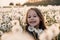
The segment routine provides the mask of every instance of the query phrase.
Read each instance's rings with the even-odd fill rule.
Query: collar
[[[38,34],[39,35],[44,31],[41,29],[37,29],[33,27],[29,26],[28,25],[28,29],[30,32],[34,32]]]

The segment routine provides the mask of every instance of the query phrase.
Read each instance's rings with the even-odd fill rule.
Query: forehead
[[[28,15],[37,15],[36,11],[34,10],[29,10],[28,13]]]

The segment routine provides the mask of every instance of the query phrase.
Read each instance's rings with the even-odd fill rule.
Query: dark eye
[[[36,17],[35,15],[34,17]]]
[[[32,18],[30,16],[27,18]]]

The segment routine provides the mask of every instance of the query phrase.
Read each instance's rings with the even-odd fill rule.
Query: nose
[[[31,20],[34,20],[34,17],[31,17]]]

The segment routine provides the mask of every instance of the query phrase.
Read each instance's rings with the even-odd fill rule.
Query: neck
[[[39,25],[35,26],[33,27],[37,29],[39,28]]]
[[[35,27],[33,28],[39,29],[39,25],[35,26],[29,26],[31,27]]]

